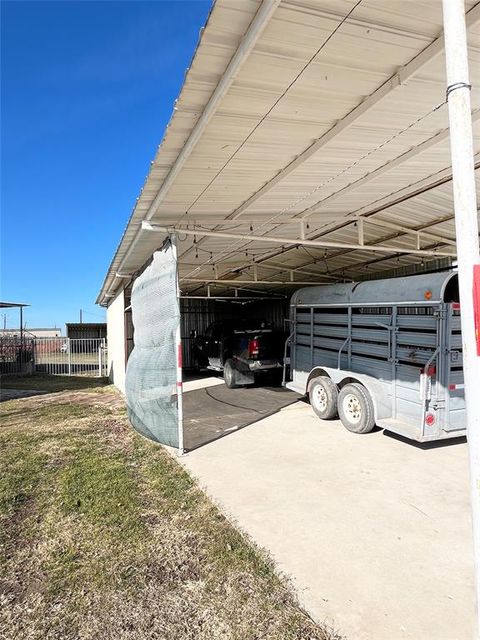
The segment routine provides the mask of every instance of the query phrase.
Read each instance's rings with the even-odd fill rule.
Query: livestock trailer
[[[308,394],[313,409],[320,418],[327,419],[339,416],[346,428],[357,433],[369,432],[376,425],[419,442],[437,440],[464,435],[466,431],[458,277],[454,271],[382,280],[304,288],[297,291],[291,299],[290,316],[290,382],[285,386],[302,394]]]

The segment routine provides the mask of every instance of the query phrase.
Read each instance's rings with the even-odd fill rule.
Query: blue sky
[[[93,303],[161,138],[210,7],[210,1],[177,1],[116,1],[1,2],[1,72],[2,78],[1,113],[1,299],[31,303],[25,314],[28,327],[62,325],[69,321],[78,321],[80,307],[84,310],[84,321],[101,321],[105,312]],[[15,327],[17,312],[9,310],[6,325]]]

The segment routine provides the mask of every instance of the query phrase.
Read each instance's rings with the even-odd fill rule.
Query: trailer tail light
[[[249,357],[254,357],[258,356],[259,352],[259,343],[258,339],[254,338],[256,339],[250,339],[248,343],[248,349]]]
[[[435,423],[435,415],[431,413],[427,413],[425,417],[425,424],[428,426],[433,426]]]

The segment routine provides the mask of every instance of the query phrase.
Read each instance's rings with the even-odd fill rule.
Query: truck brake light
[[[259,350],[259,343],[258,339],[254,338],[256,339],[250,339],[248,345],[248,349],[249,357],[253,357],[258,356]]]

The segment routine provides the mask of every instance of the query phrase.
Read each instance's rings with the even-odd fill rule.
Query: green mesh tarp
[[[175,447],[179,447],[179,429],[177,387],[177,356],[176,337],[180,319],[177,291],[177,277],[176,252],[171,242],[167,241],[162,249],[155,253],[152,262],[136,280],[133,285],[131,299],[132,319],[134,327],[134,347],[129,358],[126,373],[126,395],[129,419],[133,427],[141,434],[155,441]]]

